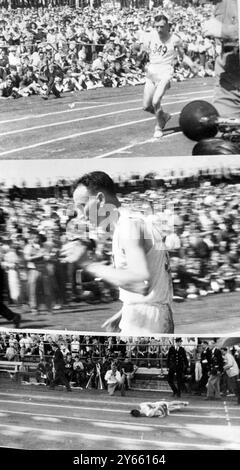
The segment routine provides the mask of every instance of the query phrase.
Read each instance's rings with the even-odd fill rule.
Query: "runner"
[[[144,402],[139,405],[139,409],[135,409],[131,410],[130,414],[135,417],[158,417],[162,418],[168,416],[172,411],[179,410],[187,406],[188,406],[189,403],[184,401],[176,401],[168,402],[164,400],[157,402]]]
[[[158,333],[173,333],[174,327],[172,315],[172,284],[168,252],[162,238],[161,225],[158,221],[154,224],[154,218],[137,216],[121,208],[117,198],[113,181],[105,172],[95,171],[85,175],[77,181],[73,196],[76,209],[82,213],[88,222],[89,226],[96,226],[101,236],[110,237],[113,231],[112,250],[114,265],[107,265],[99,261],[95,262],[89,256],[87,246],[79,240],[67,243],[62,250],[62,258],[64,262],[77,262],[90,274],[120,288],[120,298],[124,304],[121,311],[109,319],[103,326],[109,331],[115,331],[118,324],[123,335],[152,335]]]
[[[154,139],[161,139],[163,135],[163,130],[166,124],[171,117],[170,113],[164,113],[161,102],[164,95],[170,87],[171,80],[174,72],[173,63],[177,51],[182,58],[184,57],[184,53],[181,40],[177,35],[171,33],[169,24],[166,15],[158,15],[154,17],[155,23],[155,29],[147,36],[148,40],[142,44],[142,50],[146,50],[149,55],[149,63],[147,67],[146,80],[144,91],[143,103],[143,107],[145,111],[155,114],[157,122],[155,128]]]

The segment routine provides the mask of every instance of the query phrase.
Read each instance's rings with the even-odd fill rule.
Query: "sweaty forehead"
[[[158,26],[167,26],[168,24],[165,20],[161,20],[159,21],[155,21],[155,25]]]
[[[85,204],[89,201],[89,197],[93,196],[86,186],[82,185],[79,185],[75,190],[73,196],[74,203],[77,205],[81,204]]]

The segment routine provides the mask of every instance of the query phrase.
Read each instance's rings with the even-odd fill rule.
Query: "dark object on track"
[[[218,131],[218,119],[219,115],[216,109],[209,103],[203,100],[196,100],[189,103],[182,109],[179,120],[180,126],[184,134],[190,139],[196,141],[201,141],[199,140],[215,137]]]
[[[235,142],[232,142],[228,140],[225,140],[221,138],[211,138],[213,139],[208,139],[202,140],[195,145],[192,152],[192,155],[196,156],[197,155],[226,155],[239,154],[240,152],[240,145]]]

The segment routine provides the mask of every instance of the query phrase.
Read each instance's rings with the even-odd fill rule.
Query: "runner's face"
[[[79,217],[83,217],[88,221],[94,225],[97,225],[97,221],[98,217],[97,218],[98,208],[99,204],[97,195],[93,195],[84,185],[79,185],[74,192],[73,197],[75,207],[78,213]]]
[[[155,26],[157,30],[160,35],[164,35],[168,33],[169,29],[169,25],[163,20],[158,21],[160,22],[155,22]]]

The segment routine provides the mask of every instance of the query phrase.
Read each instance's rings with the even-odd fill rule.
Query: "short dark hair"
[[[182,342],[182,338],[178,337],[176,339],[175,337],[175,342]]]
[[[168,24],[168,19],[165,15],[161,14],[157,14],[154,18],[155,23],[156,22],[165,21],[166,24]]]
[[[79,185],[84,185],[92,194],[96,194],[99,190],[100,191],[106,192],[113,195],[116,195],[116,191],[114,182],[113,181],[108,174],[102,171],[92,171],[94,172],[87,173],[85,174],[75,182],[73,189],[75,190]]]
[[[139,410],[137,409],[132,409],[130,412],[131,415],[135,417],[139,417],[141,414]]]

